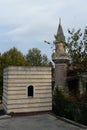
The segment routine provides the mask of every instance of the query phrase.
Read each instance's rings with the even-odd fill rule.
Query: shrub
[[[69,97],[71,96],[66,97],[63,92],[58,89],[58,87],[57,87],[54,92],[53,99],[53,112],[57,115],[70,119],[76,121],[85,125],[87,125],[87,103],[82,102],[79,98],[79,100],[75,98]]]

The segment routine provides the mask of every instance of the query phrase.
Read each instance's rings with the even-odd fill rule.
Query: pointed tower
[[[60,43],[61,42],[65,43],[63,42],[65,42],[65,38],[61,24],[61,19],[59,19],[59,24],[57,32],[56,39],[58,41],[55,41]]]
[[[61,20],[59,20],[59,24],[58,28],[57,33],[55,36],[55,42],[54,40],[55,47],[55,51],[52,55],[52,59],[55,64],[55,82],[56,86],[57,86],[61,89],[63,89],[65,85],[66,76],[67,72],[67,64],[69,60],[68,55],[66,53],[65,47],[66,48],[65,38],[61,24]]]

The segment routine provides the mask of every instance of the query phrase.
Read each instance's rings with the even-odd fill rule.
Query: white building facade
[[[49,67],[9,67],[4,69],[3,78],[3,107],[6,113],[15,113],[30,112],[51,111],[52,109],[52,98],[51,77],[51,68]]]

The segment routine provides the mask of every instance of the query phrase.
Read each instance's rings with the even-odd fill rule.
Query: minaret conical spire
[[[61,22],[61,18],[59,18],[59,24],[56,36],[56,40],[58,41],[55,41],[60,43],[61,42],[65,42],[65,38],[62,27]]]

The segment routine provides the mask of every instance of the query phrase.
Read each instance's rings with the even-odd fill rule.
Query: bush
[[[78,99],[73,98],[69,97],[67,97],[62,93],[64,92],[60,91],[57,87],[54,92],[53,99],[53,112],[57,115],[70,119],[76,121],[85,125],[87,125],[87,106],[86,102],[84,105],[84,101],[82,104],[79,99],[79,101],[78,103]]]
[[[55,88],[53,98],[53,111],[58,115],[63,116],[64,114],[64,108],[66,104],[66,101],[62,92],[57,88]]]

